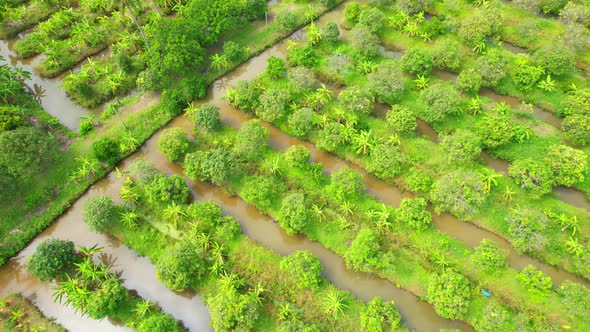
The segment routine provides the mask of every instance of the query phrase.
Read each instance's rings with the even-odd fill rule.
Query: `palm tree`
[[[337,289],[331,288],[327,295],[324,298],[322,305],[325,313],[332,315],[336,318],[339,315],[344,313],[344,311],[348,306],[345,296]]]
[[[171,202],[173,203],[169,205],[164,209],[163,214],[164,212],[164,217],[173,222],[174,227],[177,228],[178,220],[182,217],[186,216],[186,214],[184,211],[184,207],[181,205],[175,203],[175,202]]]
[[[361,67],[364,73],[367,74],[371,73],[375,70],[377,66],[374,62],[367,60],[363,60],[361,63]]]
[[[304,14],[306,21],[311,21],[313,25],[313,20],[315,20],[318,16],[318,14],[316,12],[315,7],[312,3],[305,8],[305,12]]]
[[[122,151],[132,151],[136,149],[139,145],[140,143],[138,139],[134,138],[131,132],[126,130],[121,139],[120,146],[120,147]]]
[[[137,7],[137,3],[135,1],[137,0],[122,0],[122,4],[125,6],[133,21],[136,26],[140,32],[143,39],[148,50],[149,51],[151,51],[150,45],[147,39],[144,31],[139,23],[139,22],[135,14],[133,8],[129,5],[132,4],[136,7]]]
[[[484,169],[483,171],[479,173],[479,176],[483,183],[484,191],[486,192],[490,192],[491,188],[496,186],[498,184],[496,179],[502,176],[489,169]]]
[[[137,303],[137,304],[133,310],[132,310],[135,315],[140,318],[142,318],[152,311],[153,307],[153,305],[149,299],[147,300],[143,300]]]
[[[470,99],[467,107],[470,112],[472,115],[476,115],[480,113],[482,110],[481,100],[479,95],[478,95],[475,97]]]
[[[369,154],[375,145],[376,141],[374,137],[371,134],[371,128],[369,131],[361,130],[358,134],[353,137],[353,145],[357,148],[356,153],[365,155]]]
[[[315,204],[312,204],[311,210],[312,208],[312,212],[316,217],[316,219],[320,222],[326,219],[325,213],[322,207]]]
[[[539,88],[540,88],[545,91],[551,93],[549,92],[554,92],[556,88],[556,84],[554,80],[551,79],[551,75],[548,75],[546,79],[538,83]]]
[[[127,227],[133,228],[136,225],[139,218],[139,215],[135,212],[131,210],[126,210],[121,213],[121,222]]]
[[[415,78],[414,81],[414,82],[419,89],[424,89],[427,87],[428,87],[429,78],[424,76],[425,75],[418,75],[416,80]]]
[[[89,257],[95,255],[93,254],[99,253],[101,252],[103,248],[98,246],[98,244],[96,244],[90,247],[79,246],[78,249],[85,257]]]
[[[280,321],[290,321],[297,318],[297,313],[296,308],[292,303],[288,302],[287,302],[283,304],[279,304],[279,308],[278,315]]]
[[[565,244],[566,244],[567,251],[573,254],[577,257],[579,257],[584,251],[584,247],[578,242],[577,238],[573,238],[571,235],[568,240]]]
[[[343,216],[349,217],[355,214],[352,208],[352,204],[348,201],[345,201],[340,205],[339,210],[345,215]]]
[[[313,22],[305,29],[307,30],[307,34],[310,45],[315,45],[321,41],[322,37],[320,33],[319,29]]]
[[[417,22],[411,22],[406,25],[403,28],[404,34],[405,32],[408,36],[413,37],[418,36],[419,31],[418,26],[416,23]]]
[[[219,71],[223,69],[228,67],[228,64],[227,57],[224,55],[215,54],[211,56],[211,68],[214,68]]]
[[[503,200],[508,202],[512,200],[515,193],[508,185],[507,187],[506,185],[505,190],[502,196]]]

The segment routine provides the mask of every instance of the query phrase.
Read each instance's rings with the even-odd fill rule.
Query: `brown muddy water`
[[[67,72],[55,78],[44,78],[37,74],[34,69],[43,58],[42,54],[28,59],[17,59],[12,47],[16,39],[11,40],[0,40],[0,54],[5,60],[1,64],[7,64],[13,66],[19,67],[31,73],[31,79],[26,82],[32,88],[36,86],[40,87],[43,91],[40,97],[41,104],[47,113],[57,118],[61,124],[73,131],[78,131],[79,125],[81,121],[81,117],[91,114],[91,111],[75,103],[71,100],[60,86]]]

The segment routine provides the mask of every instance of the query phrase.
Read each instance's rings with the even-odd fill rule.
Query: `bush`
[[[322,266],[316,256],[306,251],[299,251],[283,258],[280,263],[280,269],[286,273],[292,275],[297,282],[297,286],[301,289],[309,289],[314,290],[318,288],[321,281],[321,277],[320,274],[322,270]]]
[[[88,316],[95,319],[101,319],[110,316],[116,315],[126,301],[128,294],[127,289],[121,285],[120,279],[115,278],[109,278],[102,282],[98,288],[92,292],[88,300],[87,308],[86,308]]]
[[[431,4],[433,0],[398,0],[396,3],[398,10],[403,12],[409,15],[413,15],[421,12],[425,12]]]
[[[156,314],[150,315],[144,319],[140,321],[138,328],[138,332],[150,332],[157,331],[178,332],[183,331],[176,320],[172,315],[163,313]]]
[[[511,321],[510,323],[511,316],[505,308],[500,304],[493,302],[491,302],[486,305],[480,318],[475,321],[474,327],[476,331],[481,332],[507,331],[511,329]]]
[[[401,172],[404,158],[400,150],[397,146],[386,144],[378,144],[372,151],[366,164],[367,171],[384,180],[391,180]]]
[[[375,297],[366,305],[361,313],[360,322],[363,331],[370,332],[379,332],[383,331],[396,330],[400,325],[401,318],[394,301],[383,302],[379,297]]]
[[[530,158],[518,160],[511,164],[508,171],[510,176],[514,178],[516,183],[528,191],[531,196],[537,198],[549,193],[552,191],[552,186],[554,181],[552,172],[547,163],[542,161],[534,160]]]
[[[293,48],[288,52],[287,57],[288,62],[290,66],[304,66],[310,68],[317,66],[320,60],[320,57],[313,47],[309,45],[298,47]]]
[[[431,73],[433,62],[432,58],[429,54],[418,48],[411,48],[402,56],[401,61],[402,69],[406,72],[416,75],[427,75]]]
[[[26,119],[19,111],[16,107],[6,106],[0,106],[0,133],[11,130],[13,130],[26,124]]]
[[[486,199],[486,194],[483,187],[483,184],[476,173],[471,171],[453,171],[443,176],[435,183],[430,195],[432,201],[435,206],[435,210],[438,214],[443,211],[451,213],[463,221],[471,218],[477,214],[479,208]]]
[[[259,160],[261,156],[265,153],[269,143],[270,137],[267,129],[260,124],[257,120],[250,120],[242,125],[236,137],[234,151],[236,152],[237,156],[246,161],[254,161]]]
[[[157,277],[170,289],[181,292],[190,288],[195,289],[203,281],[207,274],[208,263],[206,253],[199,247],[190,243],[179,242],[173,247],[164,251],[157,263],[156,268]]]
[[[451,319],[459,319],[463,318],[468,309],[471,296],[471,287],[469,281],[461,274],[448,269],[439,274],[432,274],[429,280],[428,291],[428,299],[434,306],[435,310],[441,317]]]
[[[458,76],[457,79],[457,84],[461,89],[463,91],[467,93],[476,93],[480,88],[482,84],[482,78],[479,72],[472,68],[463,70]]]
[[[358,25],[366,27],[370,32],[377,34],[384,28],[386,22],[386,18],[384,14],[377,8],[370,8],[368,7],[360,13],[358,21]]]
[[[561,284],[558,292],[561,297],[561,302],[568,313],[578,318],[584,319],[590,315],[590,289],[580,284],[567,280]]]
[[[364,192],[365,186],[362,174],[353,170],[347,166],[346,166],[331,174],[330,185],[326,188],[331,198],[340,203],[355,197]]]
[[[518,90],[526,92],[531,90],[535,85],[541,77],[543,73],[543,68],[537,66],[533,66],[525,63],[516,67],[511,73],[511,77],[515,86]]]
[[[227,285],[220,285],[219,289],[212,296],[207,299],[207,303],[211,317],[211,325],[215,331],[251,331],[260,314],[260,307],[258,301],[259,300],[255,293],[240,294],[233,284]]]
[[[291,11],[287,9],[283,9],[276,15],[275,19],[275,23],[278,27],[280,31],[284,33],[288,33],[292,31],[296,28],[297,24],[297,16]]]
[[[260,97],[260,105],[256,111],[256,115],[263,120],[272,123],[284,117],[288,113],[289,109],[288,105],[290,100],[289,92],[285,89],[279,88],[272,88],[265,91]]]
[[[562,124],[562,129],[566,138],[574,144],[579,145],[586,145],[590,144],[590,115],[572,115],[565,118]]]
[[[301,193],[292,193],[285,197],[282,202],[278,220],[280,226],[290,235],[296,234],[301,232],[304,230],[308,223],[310,216],[305,203],[305,196]]]
[[[288,127],[291,133],[296,136],[300,138],[307,138],[308,134],[313,128],[313,122],[315,118],[315,113],[312,109],[308,108],[301,108],[292,113],[288,119]]]
[[[373,109],[373,103],[358,86],[352,86],[345,89],[338,95],[338,99],[339,103],[344,110],[348,113],[354,113],[358,115],[365,114],[370,114]]]
[[[335,122],[331,122],[320,130],[318,137],[317,143],[317,147],[330,152],[335,150],[344,142],[344,138],[343,134],[344,126],[340,123]]]
[[[380,41],[378,36],[370,31],[366,27],[360,26],[355,26],[351,31],[351,45],[355,53],[364,58],[370,58],[374,57],[378,54],[379,50]]]
[[[63,274],[73,267],[73,264],[79,261],[79,257],[77,256],[74,243],[70,241],[55,239],[44,240],[37,248],[35,252],[28,260],[26,266],[31,273],[42,281],[47,280],[54,279]]]
[[[289,166],[299,167],[302,168],[308,165],[311,156],[311,152],[305,146],[299,145],[291,145],[285,152],[285,157],[286,161],[290,164]]]
[[[461,49],[461,45],[457,42],[449,39],[442,42],[435,48],[432,56],[433,58],[433,65],[438,68],[455,72],[461,67],[462,59]]]
[[[223,186],[236,169],[236,162],[232,153],[220,147],[210,151],[198,151],[194,153],[186,155],[184,164],[186,175],[193,180],[206,181],[210,181],[217,185]]]
[[[190,196],[190,190],[185,180],[182,176],[175,174],[168,177],[164,173],[160,173],[155,175],[152,181],[144,187],[146,199],[152,204],[165,205],[170,205],[171,203],[182,204],[188,203]]]
[[[156,175],[161,173],[153,164],[143,159],[138,159],[134,161],[129,165],[129,172],[133,179],[143,186],[149,183],[154,179]]]
[[[235,107],[239,109],[248,113],[251,113],[259,107],[259,98],[262,91],[255,83],[251,83],[245,80],[241,80],[236,83],[232,88],[229,88],[226,95],[230,104]]]
[[[476,124],[476,132],[485,147],[491,148],[495,148],[505,144],[511,141],[515,135],[515,124],[510,117],[497,114],[485,114]]]
[[[323,41],[330,44],[334,44],[339,40],[340,36],[340,31],[338,27],[338,24],[334,22],[327,22],[321,30],[322,41]]]
[[[416,230],[420,230],[425,229],[430,225],[432,221],[432,217],[430,213],[427,209],[428,202],[423,198],[417,197],[419,198],[403,198],[400,204],[399,208],[396,212],[396,221],[400,222],[407,225],[411,228]]]
[[[301,66],[297,66],[297,67],[290,69],[288,73],[288,76],[291,81],[298,89],[303,90],[311,90],[315,88],[317,83],[313,71],[305,67]]]
[[[114,140],[107,137],[103,137],[93,142],[92,147],[94,155],[97,159],[110,165],[115,165],[119,161],[120,157],[120,148],[118,142]]]
[[[185,131],[179,128],[168,128],[163,131],[158,143],[160,151],[162,151],[171,162],[177,162],[182,161],[189,150],[190,146],[190,142],[188,136]]]
[[[468,43],[473,45],[487,38],[493,39],[495,37],[499,35],[503,25],[502,11],[498,8],[492,5],[493,6],[483,6],[476,10],[475,13],[464,20],[458,32],[461,37]]]
[[[378,102],[392,104],[400,98],[404,94],[405,78],[397,63],[393,62],[384,62],[377,67],[375,71],[367,75],[367,90]]]
[[[187,97],[180,91],[176,89],[172,90],[167,89],[162,91],[161,98],[161,104],[163,109],[167,112],[171,114],[176,115],[180,114],[184,109],[188,101]]]
[[[507,221],[509,225],[508,231],[513,247],[520,253],[531,253],[541,251],[545,246],[547,242],[543,232],[548,222],[547,216],[538,210],[528,207],[512,209],[508,215]]]
[[[461,100],[457,91],[449,84],[436,84],[430,86],[421,92],[419,99],[422,105],[418,108],[419,115],[423,120],[429,123],[435,123],[443,120],[450,115],[458,112]]]
[[[26,178],[40,172],[52,162],[55,156],[55,141],[51,139],[48,135],[40,130],[30,127],[21,127],[14,130],[7,131],[0,133],[0,168],[4,168],[10,175],[22,178]]]
[[[440,143],[440,147],[445,156],[446,161],[451,164],[464,163],[472,162],[478,158],[481,152],[481,140],[477,135],[468,130],[461,129],[457,129],[452,135],[442,135]]]
[[[486,272],[493,272],[504,267],[505,265],[506,253],[499,248],[497,246],[495,242],[487,239],[483,239],[480,245],[476,247],[472,255],[472,260],[475,266],[480,268]]]
[[[416,116],[410,111],[408,107],[400,105],[392,105],[392,109],[387,112],[386,116],[386,120],[389,126],[393,129],[398,133],[406,134],[415,131],[417,124],[416,120]]]
[[[273,202],[282,190],[281,183],[275,180],[274,178],[266,176],[258,176],[252,178],[245,182],[241,192],[242,199],[248,203],[252,204],[262,211],[267,212],[271,207]]]
[[[286,71],[287,71],[286,64],[284,60],[275,56],[270,56],[267,60],[267,67],[265,71],[266,75],[267,75],[271,78],[277,80],[285,77]]]
[[[558,75],[562,75],[571,71],[575,68],[575,53],[572,49],[560,44],[551,43],[551,44],[537,50],[533,56],[534,62],[538,64],[545,69],[545,74]]]
[[[410,190],[414,192],[421,193],[426,193],[430,191],[432,187],[433,183],[433,179],[427,174],[423,171],[415,168],[411,168],[408,175],[405,177],[405,181]]]
[[[244,60],[247,56],[247,52],[245,48],[237,43],[233,41],[228,41],[223,43],[223,53],[229,61],[236,62],[238,62]]]
[[[203,130],[207,132],[212,132],[218,130],[221,126],[221,122],[220,118],[219,107],[211,104],[206,104],[201,106],[192,114],[191,118],[192,122]]]
[[[487,51],[485,55],[482,56],[477,59],[476,69],[477,67],[482,78],[482,85],[488,87],[492,88],[496,86],[501,79],[506,76],[507,67],[506,66],[507,62],[504,55],[500,51],[495,49],[492,49]]]
[[[91,197],[84,202],[83,211],[83,221],[90,226],[90,228],[96,231],[104,231],[113,222],[114,222],[117,216],[115,205],[111,198],[104,196],[99,196],[95,197]]]
[[[355,23],[358,22],[360,16],[361,10],[361,8],[358,2],[354,1],[347,3],[344,8],[344,14],[346,19],[350,21]]]
[[[555,145],[550,146],[546,154],[546,160],[554,176],[554,185],[572,186],[577,183],[584,181],[587,168],[588,159],[584,152],[565,145]]]
[[[553,286],[550,277],[544,275],[544,273],[536,268],[532,265],[527,265],[517,276],[517,278],[522,285],[524,286],[532,293],[543,296],[548,296]]]
[[[359,231],[355,239],[345,253],[344,258],[348,268],[352,268],[356,271],[368,272],[372,270],[372,268],[380,264],[380,247],[375,234],[371,229],[366,228]]]

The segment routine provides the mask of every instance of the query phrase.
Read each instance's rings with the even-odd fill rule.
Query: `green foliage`
[[[343,133],[344,127],[341,123],[333,122],[329,122],[325,127],[320,130],[318,137],[317,143],[317,147],[330,152],[335,150],[344,142],[344,138]]]
[[[461,63],[463,55],[461,53],[461,45],[457,42],[451,39],[447,39],[436,46],[433,52],[433,66],[444,70],[457,71],[461,67]]]
[[[480,244],[475,249],[472,256],[472,260],[475,266],[486,272],[493,272],[504,267],[505,265],[506,253],[499,248],[494,241],[487,239],[483,239]]]
[[[367,76],[367,90],[378,102],[392,104],[400,98],[402,97],[404,90],[405,78],[398,64],[394,62],[383,62],[374,71]]]
[[[258,86],[254,83],[249,82],[244,80],[240,80],[232,87],[227,90],[226,97],[231,105],[237,108],[246,112],[250,113],[257,109],[259,104],[258,100],[262,92]]]
[[[285,152],[285,158],[288,163],[292,166],[296,167],[303,168],[308,165],[311,156],[311,152],[305,146],[299,145],[291,145]]]
[[[416,198],[406,198],[402,199],[399,209],[397,209],[396,214],[396,221],[407,225],[411,228],[417,230],[422,230],[428,228],[432,221],[432,217],[430,213],[427,209],[428,202],[423,198],[420,197]]]
[[[517,89],[525,92],[530,91],[541,77],[544,72],[543,68],[537,66],[533,66],[526,63],[522,63],[513,70],[511,72],[511,77]]]
[[[384,180],[391,180],[402,171],[402,166],[404,161],[404,157],[399,148],[399,147],[388,144],[377,144],[372,150],[367,163],[366,166],[367,171]]]
[[[558,292],[561,298],[561,302],[564,306],[569,314],[578,318],[586,318],[590,313],[590,290],[583,285],[566,280],[566,281],[562,283],[558,290]]]
[[[377,8],[373,8],[367,7],[361,12],[358,18],[358,25],[366,27],[370,32],[377,34],[384,28],[386,22],[386,18],[384,14]]]
[[[380,264],[380,247],[376,236],[373,230],[366,228],[359,231],[355,239],[345,253],[344,258],[348,268],[352,268],[356,271],[368,272],[373,270],[372,269]]]
[[[159,279],[169,288],[176,291],[183,291],[190,288],[194,289],[203,281],[207,274],[208,260],[205,252],[199,247],[191,243],[183,242],[178,242],[174,247],[170,248],[163,253],[157,263],[156,268],[156,272]]]
[[[576,114],[583,115],[590,115],[590,89],[576,89],[569,94],[564,97],[561,101],[559,111],[562,115],[567,116]]]
[[[254,293],[241,294],[232,282],[226,282],[221,284],[217,292],[211,297],[207,299],[209,310],[211,317],[211,324],[215,331],[251,331],[260,314],[260,308],[256,294]]]
[[[461,37],[468,43],[473,45],[487,38],[491,39],[500,34],[503,23],[502,11],[496,6],[491,5],[489,6],[481,6],[471,15],[464,20],[461,25],[458,32]]]
[[[356,25],[351,31],[351,45],[356,54],[363,58],[372,58],[378,54],[380,41],[378,36],[370,31],[366,27]]]
[[[184,163],[185,169],[185,174],[194,180],[205,181],[210,181],[217,185],[223,185],[235,171],[237,167],[234,155],[230,152],[221,147],[210,151],[199,151],[186,155]]]
[[[428,174],[421,170],[414,168],[410,168],[408,174],[405,178],[405,181],[408,187],[414,192],[422,193],[426,193],[430,191],[432,187],[433,183],[433,179]]]
[[[6,131],[0,133],[0,168],[4,168],[10,175],[23,178],[28,177],[40,172],[45,168],[49,166],[54,159],[56,154],[55,143],[48,135],[40,130],[30,127],[21,127],[14,130]]]
[[[354,1],[347,3],[346,4],[344,8],[344,14],[346,19],[350,21],[355,23],[358,22],[361,12],[361,8],[358,2]]]
[[[432,0],[399,0],[395,2],[398,10],[407,14],[412,15],[416,14],[420,12],[424,12],[428,9],[432,2]]]
[[[324,25],[324,26],[321,31],[322,41],[331,44],[335,44],[339,39],[340,35],[340,31],[338,27],[338,24],[334,22],[329,22]]]
[[[41,280],[55,279],[59,276],[61,276],[74,266],[72,265],[78,262],[79,258],[76,254],[74,243],[70,241],[55,239],[50,239],[42,242],[37,248],[35,252],[28,260],[26,266],[29,271],[35,276]]]
[[[180,204],[187,204],[190,196],[190,190],[185,180],[182,176],[175,174],[168,177],[164,173],[160,173],[155,175],[152,181],[144,187],[145,195],[149,203],[160,205],[168,205],[173,203]]]
[[[26,124],[26,120],[22,113],[20,113],[18,108],[9,106],[0,106],[0,134],[6,131],[13,130]]]
[[[84,203],[83,210],[83,221],[96,231],[101,231],[106,230],[109,225],[114,222],[117,215],[115,205],[111,198],[104,196],[98,196],[87,199]]]
[[[94,155],[97,159],[110,165],[115,165],[119,161],[120,157],[120,148],[118,142],[110,138],[106,137],[102,137],[94,142],[93,141],[92,148]]]
[[[156,175],[161,173],[153,164],[143,159],[138,159],[134,161],[129,165],[129,173],[135,181],[141,185],[145,185],[151,182],[156,176]]]
[[[565,118],[562,124],[562,129],[564,133],[568,140],[577,145],[590,145],[590,115],[572,115]]]
[[[259,100],[260,104],[255,114],[263,120],[271,123],[280,119],[288,113],[289,109],[289,104],[290,98],[289,93],[286,89],[278,88],[272,88],[267,90],[261,95]]]
[[[525,287],[532,293],[544,296],[548,296],[551,291],[553,287],[550,277],[544,275],[544,273],[536,268],[532,265],[527,265],[517,276],[517,278],[521,284]]]
[[[297,47],[293,48],[288,52],[287,57],[288,62],[290,66],[304,66],[310,68],[317,66],[320,60],[320,58],[314,47],[308,45]]]
[[[297,281],[297,286],[301,289],[311,289],[313,290],[318,288],[321,280],[320,274],[322,270],[322,266],[316,256],[306,251],[299,251],[283,258],[280,263],[280,269],[289,274]]]
[[[423,120],[429,123],[435,123],[444,120],[446,117],[459,111],[461,99],[457,91],[449,84],[436,84],[430,86],[421,92],[419,99],[422,105],[418,108],[419,115]]]
[[[509,142],[514,138],[516,125],[515,124],[510,117],[498,114],[485,114],[476,124],[475,131],[480,138],[484,146],[490,148],[496,148]]]
[[[270,137],[267,129],[260,124],[257,120],[250,120],[242,125],[242,126],[238,132],[234,150],[238,157],[245,161],[255,161],[260,159],[260,158],[265,152],[269,144]]]
[[[588,159],[584,152],[565,145],[555,145],[550,146],[546,154],[546,159],[553,174],[554,178],[554,184],[557,185],[571,186],[579,182],[584,181],[586,172],[588,167]]]
[[[336,172],[332,173],[330,184],[327,188],[327,190],[331,197],[335,202],[340,203],[353,198],[364,192],[365,186],[362,174],[346,166],[344,166]]]
[[[121,285],[121,280],[114,278],[109,278],[100,284],[100,285],[89,297],[86,309],[89,316],[95,319],[101,319],[105,317],[115,315],[127,298],[127,289]]]
[[[477,332],[488,332],[503,331],[510,330],[510,315],[507,310],[503,308],[503,306],[495,302],[491,302],[486,305],[480,318],[475,322],[474,326]]]
[[[297,25],[297,16],[291,11],[287,9],[282,9],[276,16],[274,20],[278,27],[281,32],[286,33],[293,31]]]
[[[304,230],[308,223],[310,218],[310,214],[307,208],[304,195],[301,193],[291,193],[285,197],[282,201],[278,219],[279,225],[290,235],[300,233]]]
[[[266,75],[267,75],[271,78],[277,80],[285,77],[286,71],[287,71],[286,64],[284,60],[275,56],[270,56],[267,60],[267,67],[265,71]]]
[[[277,181],[274,177],[264,176],[258,176],[250,179],[244,183],[241,193],[241,197],[247,202],[254,205],[261,211],[266,212],[272,207],[272,203],[276,199],[277,195],[284,190],[283,185],[280,181]]]
[[[237,43],[233,41],[226,41],[223,45],[223,54],[229,61],[236,62],[241,61],[245,59],[247,55],[247,52],[245,48]]]
[[[408,134],[406,133],[414,132],[417,126],[416,117],[413,113],[408,107],[400,105],[393,105],[391,109],[386,114],[386,118],[387,124],[393,128],[397,133]]]
[[[379,297],[375,297],[367,304],[361,313],[361,326],[364,330],[362,331],[371,332],[392,331],[397,329],[400,325],[401,318],[396,306],[395,302],[391,301],[384,302]]]
[[[457,129],[452,135],[442,135],[440,143],[440,150],[444,153],[446,161],[451,164],[458,164],[471,162],[477,159],[481,152],[481,141],[479,137],[470,131],[462,129]]]
[[[492,49],[487,51],[484,55],[478,58],[475,68],[478,68],[480,74],[482,78],[482,85],[488,87],[495,87],[502,78],[506,76],[507,68],[507,61],[504,54],[499,51],[500,50]]]
[[[212,132],[218,130],[221,126],[221,122],[220,118],[219,107],[211,104],[204,104],[197,109],[191,116],[191,119],[193,123],[203,130],[207,132]]]
[[[311,90],[316,87],[316,82],[313,71],[305,67],[301,66],[299,66],[289,69],[288,76],[293,85],[299,90],[307,91]]]
[[[543,161],[534,160],[530,158],[520,159],[511,164],[509,168],[509,175],[515,179],[515,182],[528,191],[532,197],[538,198],[552,191],[552,186],[554,181],[552,172],[548,164]]]
[[[471,68],[463,70],[458,76],[457,79],[457,83],[462,91],[470,93],[476,93],[480,88],[482,84],[482,77],[480,73],[476,70]]]
[[[416,75],[427,75],[431,72],[433,63],[432,57],[427,53],[421,49],[417,48],[411,48],[403,55],[401,59],[401,63],[402,69],[406,72]]]
[[[159,139],[158,143],[160,151],[162,151],[170,161],[177,162],[183,160],[185,156],[188,152],[190,147],[190,142],[188,136],[185,131],[179,128],[168,128],[163,131]]]
[[[290,132],[294,135],[301,138],[307,138],[308,134],[313,128],[313,122],[315,118],[315,113],[312,109],[308,108],[301,108],[296,110],[289,116],[288,121],[288,127]]]
[[[475,172],[469,171],[461,171],[459,170],[448,173],[443,176],[435,183],[433,188],[430,193],[431,199],[435,207],[435,211],[439,213],[443,211],[448,212],[463,220],[469,219],[476,215],[479,208],[486,198],[486,194],[481,181]]]
[[[157,331],[178,332],[183,331],[174,317],[169,314],[161,313],[159,314],[150,315],[144,319],[140,321],[138,328],[137,327],[138,332],[150,332]]]
[[[539,49],[534,53],[533,58],[534,62],[544,68],[546,74],[555,75],[557,76],[562,75],[571,71],[575,68],[575,52],[571,49],[561,44],[551,43],[549,45]]]
[[[459,319],[463,318],[467,311],[472,294],[470,283],[463,275],[457,272],[448,269],[440,273],[430,275],[428,290],[428,299],[434,306],[436,312],[442,317],[452,319]]]
[[[367,97],[364,91],[360,88],[356,86],[352,86],[343,90],[338,96],[338,100],[341,107],[347,112],[359,114],[370,114],[373,109],[373,104],[371,100]]]
[[[547,242],[547,241],[543,233],[543,231],[548,223],[548,217],[540,211],[529,207],[511,209],[507,219],[509,226],[508,230],[511,241],[514,247],[518,252],[527,253],[537,252],[543,249]]]

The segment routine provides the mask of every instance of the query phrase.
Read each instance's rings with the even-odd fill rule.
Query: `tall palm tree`
[[[178,223],[179,219],[187,215],[184,211],[184,207],[181,205],[174,203],[176,202],[171,202],[173,203],[169,205],[164,209],[163,214],[164,212],[164,217],[168,219],[173,222],[174,227],[177,228]]]

